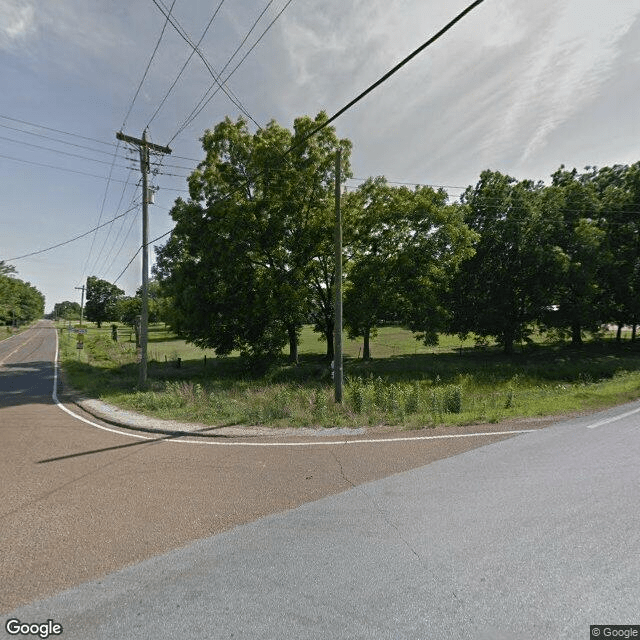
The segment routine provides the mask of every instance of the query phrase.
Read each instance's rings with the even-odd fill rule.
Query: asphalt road
[[[640,402],[505,439],[501,436],[379,442],[326,445],[317,439],[304,446],[228,446],[245,441],[209,439],[191,446],[177,439],[142,440],[92,427],[61,411],[51,400],[51,327],[27,332],[20,350],[7,357],[17,344],[0,343],[0,459],[3,479],[0,521],[0,580],[2,620],[62,624],[64,639],[207,638],[374,638],[587,639],[590,624],[640,624]]]
[[[385,434],[383,442],[363,442],[367,436],[344,438],[341,444],[328,445],[336,438],[199,438],[179,438],[119,429],[86,415],[76,405],[64,403],[74,416],[62,410],[52,399],[54,382],[55,330],[50,322],[42,321],[34,328],[0,343],[0,612],[6,612],[175,549],[269,515],[283,512],[371,481],[506,438],[500,435],[432,440],[434,436],[473,434],[478,428],[426,430],[402,434]],[[98,637],[93,633],[76,632],[76,637]],[[65,637],[73,637],[73,627],[65,629]],[[481,431],[500,431],[500,424]]]

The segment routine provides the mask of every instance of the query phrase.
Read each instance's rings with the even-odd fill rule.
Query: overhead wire
[[[102,271],[106,274],[110,273],[115,263],[122,251],[131,233],[135,223],[139,217],[140,213],[140,209],[138,208],[136,215],[132,217],[131,222],[128,229],[126,234],[124,237],[119,249],[113,258],[111,262],[107,268]]]
[[[128,118],[146,78],[164,35],[169,18],[175,4],[176,0],[173,0],[160,34],[148,63],[124,118],[121,130],[124,130]],[[108,180],[103,197],[98,222],[99,224],[102,217],[110,184],[110,180]],[[88,257],[83,270],[83,279],[92,253],[96,238],[98,229],[96,228],[89,251]],[[98,263],[107,240],[111,232],[111,227],[104,241],[100,251],[95,261],[94,266]],[[110,179],[114,162],[120,143],[119,139],[116,147],[109,176]],[[131,175],[131,172],[125,184],[118,207],[119,208]],[[142,197],[146,197],[145,193]]]
[[[321,131],[396,73],[410,61],[420,53],[433,44],[438,40],[469,13],[486,0],[475,0],[459,13],[435,34],[409,54],[377,80],[322,123],[314,128],[307,134],[284,151],[281,155],[280,161],[286,160],[288,155],[307,141]],[[255,180],[266,172],[261,170],[249,180],[246,181],[244,187],[248,186],[251,181]],[[158,0],[153,0],[155,4]],[[229,199],[232,194],[228,194]]]
[[[176,133],[170,139],[169,144],[189,126],[219,91],[218,87],[211,96],[207,97],[210,91],[215,87],[215,83],[212,83],[207,90],[196,106],[183,122]],[[230,73],[224,78],[223,83],[226,83],[254,49],[293,0],[288,1],[263,32]],[[220,75],[222,75],[245,43],[261,19],[273,2],[273,0],[270,0],[253,24],[241,42],[220,71]]]
[[[206,26],[200,38],[192,50],[189,56],[178,73],[176,77],[158,106],[147,124],[147,128],[149,127],[158,114],[177,83],[179,79],[189,64],[206,35],[217,15],[225,0],[220,0],[220,1],[213,15]],[[171,8],[166,15],[166,20],[165,25],[170,21],[171,13]]]
[[[111,179],[120,142],[119,140],[114,153],[112,162],[107,180],[98,218],[98,226],[96,226],[87,257],[82,272],[80,282],[84,281],[87,269],[91,256],[97,235],[104,212],[107,197],[109,189],[111,183]]]
[[[61,167],[54,165],[15,157],[4,154],[0,154],[0,158],[3,158],[22,163],[43,167],[76,174],[97,178],[103,180],[110,180],[112,182],[124,183],[126,181],[110,177],[112,178],[102,175],[94,174],[78,170]]]
[[[410,61],[425,49],[433,44],[438,40],[469,13],[486,0],[475,0],[451,20],[441,29],[392,68],[330,117],[323,123],[314,129],[289,149],[286,153],[290,152],[297,147],[326,127],[355,105],[361,100],[396,73]]]
[[[197,46],[193,43],[188,35],[177,22],[174,17],[170,17],[169,21],[177,32],[194,51],[194,52],[201,60],[211,75],[231,102],[259,128],[262,128],[244,106],[237,96],[231,96],[232,92],[220,81],[218,75]],[[168,15],[167,10],[162,0],[152,0],[158,9],[166,16]]]
[[[121,131],[125,129],[127,120],[132,110],[136,100],[143,85],[164,35],[169,19],[170,14],[173,10],[176,0],[173,1],[167,15],[158,39],[139,84],[124,119]]]
[[[112,162],[78,154],[65,151],[46,146],[19,140],[5,136],[0,135],[0,139],[30,147],[44,150],[60,154],[102,164],[112,165]],[[123,165],[115,165],[120,168],[130,168]]]
[[[84,237],[109,224],[115,220],[120,218],[126,215],[136,207],[132,207],[132,208],[116,216],[112,219],[79,235],[67,240],[48,247],[25,254],[7,259],[6,262],[14,262],[14,261],[41,254],[71,243]]]
[[[43,129],[66,135],[75,137],[99,143],[105,145],[114,147],[118,145],[114,143],[106,142],[105,141],[75,133],[70,132],[34,123],[8,116],[0,114],[0,118],[34,127]]]
[[[139,247],[137,251],[114,281],[111,283],[115,285],[124,274],[129,267],[133,262],[134,258],[135,259],[142,249],[142,247]]]
[[[110,237],[113,226],[115,219],[110,224],[100,249],[94,262],[91,271],[94,273],[96,273],[97,266],[101,258],[105,248],[107,242]],[[128,184],[124,184],[122,190],[119,201],[115,211],[117,212],[120,210]],[[130,179],[133,172],[131,169],[127,180],[131,180]],[[135,193],[134,193],[131,204],[133,205],[133,201],[135,198]],[[124,218],[123,218],[121,227],[124,223]],[[114,246],[116,241],[114,239]]]
[[[94,153],[98,153],[111,156],[113,151],[109,151],[98,149],[94,146],[90,146],[59,139],[55,137],[32,131],[27,130],[0,123],[0,127],[21,133],[40,138],[57,142],[57,143],[91,151]]]

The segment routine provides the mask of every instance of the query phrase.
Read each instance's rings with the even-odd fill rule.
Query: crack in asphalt
[[[338,466],[340,474],[344,481],[352,487],[365,495],[373,506],[378,514],[382,519],[391,529],[395,530],[396,534],[399,539],[418,559],[422,561],[422,558],[416,550],[402,535],[397,525],[393,522],[385,511],[367,491],[360,485],[356,485],[346,474],[340,460],[334,450],[329,450],[329,452],[335,460]]]

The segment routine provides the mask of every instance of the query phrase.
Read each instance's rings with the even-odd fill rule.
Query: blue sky
[[[62,300],[79,300],[78,286],[91,274],[114,282],[140,246],[139,177],[135,155],[122,146],[115,148],[117,130],[139,137],[147,124],[151,141],[166,145],[212,83],[211,75],[195,55],[155,117],[155,112],[191,51],[170,24],[125,123],[130,105],[166,20],[152,0],[0,0],[0,259],[8,260],[70,239],[130,209],[129,213],[99,232],[55,250],[13,262],[20,276],[45,293],[48,310]],[[527,0],[486,0],[458,25],[335,123],[340,136],[353,140],[353,176],[385,175],[389,180],[461,187],[475,183],[482,169],[497,169],[519,178],[545,179],[563,163],[570,167],[599,166],[640,161],[640,4],[635,0]],[[296,116],[325,110],[331,115],[441,27],[468,4],[468,0],[353,0],[293,0],[230,79],[227,85],[261,126],[273,118],[288,127]],[[201,157],[198,137],[226,116],[237,117],[239,110],[221,91],[173,141],[162,173],[151,180],[159,189],[150,212],[150,239],[168,232],[172,225],[168,212],[177,196],[185,193],[185,177]],[[224,0],[200,47],[212,67],[220,71],[264,8],[264,15],[228,70],[236,64],[288,1]],[[172,12],[193,41],[198,41],[220,1],[176,0]],[[117,282],[130,295],[140,283],[141,260],[138,255]]]

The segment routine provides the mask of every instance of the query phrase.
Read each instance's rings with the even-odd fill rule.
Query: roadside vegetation
[[[153,416],[220,426],[240,424],[251,425],[313,427],[393,425],[408,429],[441,425],[460,425],[593,410],[637,398],[640,391],[640,347],[629,339],[616,342],[614,335],[603,335],[576,348],[566,343],[546,341],[540,336],[507,357],[497,345],[474,346],[474,341],[443,336],[438,348],[417,343],[409,330],[392,326],[381,327],[371,343],[371,360],[362,360],[362,341],[345,339],[345,388],[343,405],[335,405],[330,370],[324,357],[324,345],[309,325],[304,327],[300,337],[298,366],[290,364],[285,356],[258,364],[236,354],[218,358],[214,353],[188,345],[160,325],[151,326],[149,345],[149,390],[136,390],[137,376],[135,337],[128,327],[120,325],[118,343],[112,340],[110,326],[99,329],[91,324],[82,350],[76,349],[76,336],[60,325],[61,355],[67,383],[80,393]]]
[[[16,277],[16,268],[0,259],[0,340],[25,330],[44,315],[44,295],[29,283],[23,281]]]
[[[295,119],[291,130],[274,121],[255,132],[244,119],[226,119],[202,135],[202,160],[188,177],[189,196],[177,198],[170,213],[175,225],[164,244],[157,247],[148,298],[149,321],[167,323],[172,335],[155,326],[149,345],[149,387],[136,390],[134,335],[140,331],[141,291],[130,297],[114,284],[93,275],[87,278],[84,318],[98,326],[121,321],[129,338],[112,343],[109,332],[92,331],[79,354],[70,341],[65,347],[66,369],[74,386],[110,401],[159,416],[217,424],[321,425],[401,425],[405,427],[469,423],[594,409],[637,397],[640,360],[635,338],[640,317],[640,163],[569,170],[562,164],[546,183],[486,170],[455,199],[444,186],[391,183],[381,176],[356,180],[350,170],[351,141],[339,138],[324,112]],[[350,179],[356,181],[340,197],[342,228],[342,315],[346,344],[344,404],[334,405],[328,364],[333,360],[334,302],[336,298],[334,230],[337,191]],[[71,320],[79,309],[67,301],[56,312]],[[631,327],[631,338],[623,339],[624,327]],[[602,327],[615,327],[614,336]]]

